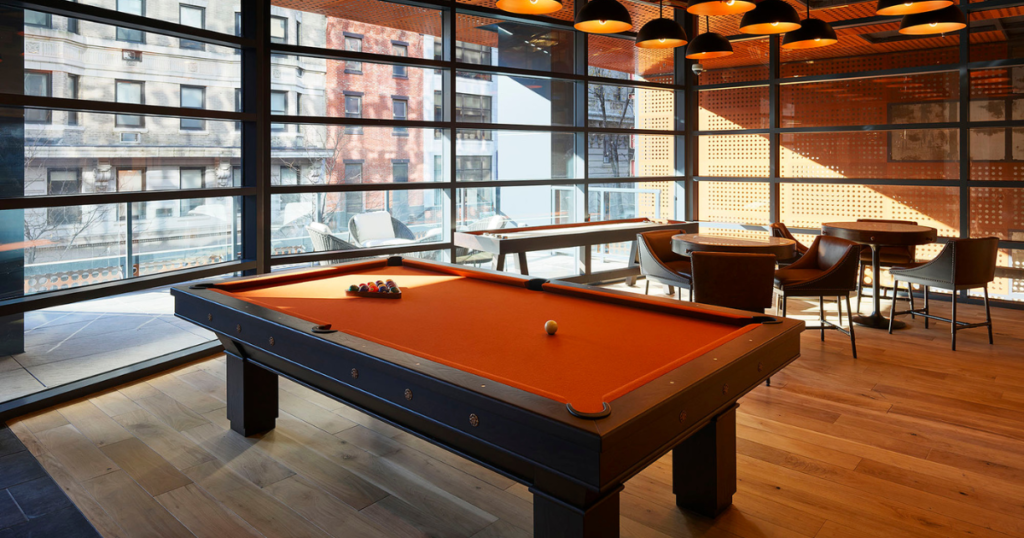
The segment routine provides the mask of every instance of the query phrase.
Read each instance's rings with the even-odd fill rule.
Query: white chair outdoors
[[[309,235],[315,252],[354,250],[356,246],[334,236],[330,228],[322,223],[311,223],[306,228]],[[319,261],[320,265],[326,265],[345,262],[347,260],[339,259],[334,260],[325,260]]]

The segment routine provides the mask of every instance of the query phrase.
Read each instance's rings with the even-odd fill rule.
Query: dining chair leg
[[[787,299],[786,295],[782,295],[782,317],[786,317],[787,313]]]
[[[650,282],[649,278],[647,281],[646,279],[645,294],[645,295],[649,295]]]
[[[892,334],[895,315],[896,305],[896,300],[894,299],[891,303],[890,307],[890,311],[888,331],[889,334]],[[894,280],[894,289],[898,289],[898,280]]]
[[[910,305],[911,314],[911,319],[916,319],[914,312],[915,308],[916,310],[915,304],[912,286],[911,282],[907,282],[907,288]]]
[[[955,351],[956,347],[956,339],[957,307],[957,294],[956,290],[952,290],[952,304],[951,327],[951,349]]]
[[[850,335],[853,358],[857,358],[856,344],[855,337],[854,324],[852,321],[852,316],[850,306],[849,295],[846,296],[847,314]],[[837,297],[837,301],[841,298]],[[840,321],[841,324],[841,318]]]
[[[824,319],[825,321],[824,310],[824,299],[821,295],[819,298],[819,314],[820,336],[820,340],[823,342],[825,338]]]
[[[930,314],[929,305],[929,286],[924,286],[924,310],[925,314]],[[929,328],[929,318],[925,315],[925,329]]]
[[[989,299],[986,285],[983,289],[984,297],[984,301],[986,312],[986,318],[988,325],[988,329],[989,339],[990,345],[994,344],[993,337],[993,331],[991,318],[990,311]]]
[[[689,288],[689,301],[692,302],[693,302],[693,289],[692,282]]]
[[[863,296],[864,275],[865,265],[863,262],[859,262],[858,269],[857,301],[858,309],[857,308],[858,313],[860,312],[862,296]]]

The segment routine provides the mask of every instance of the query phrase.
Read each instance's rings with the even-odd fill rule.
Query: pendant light
[[[822,47],[834,44],[838,42],[837,34],[831,26],[826,22],[819,19],[813,19],[810,15],[809,0],[807,6],[807,17],[801,22],[801,26],[799,29],[786,33],[782,42],[781,47],[790,50]]]
[[[953,5],[953,0],[879,0],[876,9],[876,14],[886,16],[904,15],[928,12],[936,10]]]
[[[748,34],[779,34],[794,31],[800,28],[800,16],[791,5],[782,0],[764,0],[756,5],[755,9],[744,14],[740,24],[740,32]]]
[[[731,44],[726,38],[719,34],[710,31],[710,26],[707,15],[705,17],[707,29],[705,33],[697,35],[689,44],[686,49],[685,57],[688,59],[699,60],[718,58],[728,56],[733,54],[733,50]]]
[[[686,45],[688,41],[685,31],[675,20],[662,17],[664,0],[659,3],[659,17],[644,24],[638,32],[635,44],[638,47],[648,49],[668,49]]]
[[[687,12],[696,15],[710,16],[715,16],[745,13],[755,8],[756,4],[751,0],[689,0],[687,4]]]
[[[559,11],[564,7],[560,0],[498,0],[496,3],[497,8],[507,12],[519,14],[547,14]]]
[[[583,32],[600,34],[625,32],[632,28],[631,16],[626,8],[615,0],[592,0],[583,7],[576,16],[574,25],[575,29]]]
[[[906,35],[922,35],[943,34],[957,31],[966,27],[967,23],[965,18],[958,6],[952,5],[938,10],[904,16],[898,33]]]

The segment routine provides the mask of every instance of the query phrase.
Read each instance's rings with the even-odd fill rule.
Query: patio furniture
[[[416,237],[409,227],[393,217],[387,210],[367,213],[358,214],[350,218],[348,225],[351,238],[361,247],[373,247],[408,244],[416,242]]]
[[[306,226],[306,230],[309,235],[315,252],[340,251],[353,250],[358,247],[349,243],[334,236],[330,228],[324,224],[315,222]],[[343,259],[325,260],[319,261],[320,265],[326,265],[345,262],[344,258]]]
[[[514,227],[515,223],[506,216],[502,214],[496,214],[490,217],[479,219],[469,224],[465,229],[459,231],[472,232],[501,229],[510,224]],[[488,263],[492,261],[494,257],[493,253],[462,247],[456,247],[455,254],[455,262],[459,264],[468,264],[475,265],[479,263]]]
[[[988,327],[989,344],[993,344],[993,334],[987,287],[994,280],[998,249],[998,238],[994,237],[969,239],[951,239],[933,260],[925,263],[914,263],[903,266],[893,267],[890,271],[895,281],[894,287],[901,281],[918,284],[924,287],[924,309],[895,312],[895,300],[890,307],[890,324],[889,331],[891,335],[895,316],[909,313],[924,316],[926,329],[930,319],[951,323],[951,349],[956,350],[956,334],[958,330],[979,327]],[[956,291],[983,288],[986,322],[982,323],[969,323],[957,321],[957,302]],[[952,312],[950,320],[929,314],[929,287],[952,290]]]
[[[834,329],[850,337],[853,357],[857,357],[854,330],[849,298],[849,294],[856,290],[856,274],[861,247],[855,243],[844,239],[828,236],[818,236],[804,255],[797,261],[785,268],[775,271],[775,287],[781,292],[782,315],[786,316],[788,297],[817,297],[819,301],[819,328],[823,342],[825,329]],[[824,313],[824,296],[836,297],[839,314],[839,325],[826,320]],[[842,329],[842,300],[845,295],[849,330]]]
[[[668,295],[674,294],[674,287],[680,287],[679,297],[681,301],[681,289],[685,286],[689,291],[689,300],[693,300],[692,278],[691,274],[692,268],[690,259],[674,252],[672,248],[672,237],[687,232],[680,229],[672,229],[642,233],[637,235],[637,245],[639,257],[640,273],[647,278],[645,294],[649,294],[650,281],[658,282],[666,286]]]

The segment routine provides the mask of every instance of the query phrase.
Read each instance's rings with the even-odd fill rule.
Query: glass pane
[[[602,127],[624,129],[634,128],[672,130],[675,126],[673,91],[595,84],[589,84],[588,89],[588,125],[592,127]]]
[[[163,21],[178,21],[181,4],[180,0],[112,0],[77,0],[81,4],[90,5],[107,9],[116,9],[122,12],[134,14]],[[241,0],[217,0],[201,3],[206,6],[205,13],[205,25],[206,29],[235,36],[235,18],[240,9]],[[146,40],[152,45],[156,34],[146,33]],[[83,33],[88,33],[88,27],[94,23],[82,22]],[[173,46],[177,47],[176,41]]]
[[[491,102],[493,123],[548,126],[573,126],[574,95],[575,84],[568,80],[498,75],[487,75],[491,80],[489,84],[482,84],[480,80],[467,77],[460,71],[456,79],[456,93],[471,96],[484,96]]]
[[[636,47],[634,41],[600,34],[590,34],[588,38],[588,75],[618,79],[644,81],[674,84],[674,49],[648,49]]]
[[[769,92],[767,86],[755,86],[742,88],[717,90],[705,90],[699,92],[699,106],[698,129],[704,131],[721,130],[764,129],[769,128]]]
[[[676,197],[682,198],[683,184],[667,181],[657,182],[623,183],[594,184],[590,185],[588,198],[589,202],[588,212],[589,220],[594,221],[639,218],[664,219],[675,219],[677,214],[682,215],[683,207],[677,207]],[[624,257],[629,252],[629,244],[625,244],[626,251],[621,253]],[[605,252],[613,245],[604,245]]]
[[[276,194],[271,197],[272,233],[272,246],[275,255],[331,250],[349,250],[362,248],[406,246],[447,241],[443,231],[446,222],[443,216],[448,199],[446,192],[438,189],[417,189],[413,190],[333,193],[310,193]],[[307,226],[314,222],[321,223],[329,228],[331,238],[312,241]],[[390,217],[390,226],[381,225],[379,215],[368,215],[385,211]]]
[[[788,84],[780,86],[780,103],[782,127],[804,127],[955,122],[959,120],[959,76],[957,72],[857,79],[801,84]]]
[[[767,135],[706,135],[698,137],[698,175],[703,176],[732,177],[769,177],[769,139]]]
[[[999,249],[997,256],[996,279],[987,286],[990,297],[1000,299],[1020,302],[1024,300],[1024,249]],[[975,296],[981,296],[982,290],[969,290],[969,294]],[[1024,235],[1018,233],[1021,237],[1017,240],[1024,240]]]
[[[970,232],[971,237],[983,237],[994,236],[1003,240],[1024,241],[1024,189],[985,187],[970,188],[970,211],[971,215]]]
[[[361,62],[361,72],[354,72],[346,66],[350,62],[299,57],[301,66],[295,72],[302,72],[301,78],[294,79],[298,91],[310,91],[300,86],[307,80],[309,65],[320,62],[319,70],[326,73],[326,77],[312,78],[308,80],[326,82],[325,89],[301,94],[303,98],[296,114],[303,116],[356,117],[379,119],[393,119],[392,102],[405,102],[408,108],[406,120],[434,120],[437,114],[442,113],[444,104],[440,96],[442,81],[445,71],[412,67],[406,67],[404,77],[395,77],[393,65]],[[287,98],[286,93],[276,93],[272,94],[272,110],[283,110]],[[361,113],[347,103],[352,97],[362,102],[362,115],[351,116],[352,112]]]
[[[697,181],[699,212],[700,221],[758,225],[765,225],[769,223],[769,213],[770,209],[769,192],[770,185],[766,183],[748,182]]]
[[[588,164],[588,173],[590,178],[611,178],[672,176],[676,175],[675,166],[675,136],[617,134],[611,133],[593,133],[589,135]]]
[[[1020,98],[1020,84],[1024,82],[1024,68],[1020,67],[978,70],[970,71],[970,121],[975,122],[1012,120],[1024,119],[1024,99]]]
[[[798,77],[938,65],[956,64],[959,59],[959,33],[914,37],[898,34],[899,20],[893,22],[835,29],[840,43],[831,46],[782,51],[781,77]],[[825,20],[840,20],[842,9],[836,10],[826,9],[814,13],[815,17]],[[851,18],[869,17],[875,15],[872,11],[868,13],[859,12]]]
[[[916,222],[920,225],[935,227],[944,237],[957,237],[959,232],[959,190],[954,187],[880,186],[824,184],[784,184],[780,185],[780,200],[781,218],[789,227],[819,229],[822,222],[855,220],[861,218],[907,220]]]
[[[957,179],[959,175],[959,138],[957,129],[916,129],[891,131],[865,131],[830,133],[785,133],[780,136],[780,171],[782,177],[793,178],[909,179]]]
[[[143,202],[132,204],[132,262],[135,276],[142,276],[231,261],[241,257],[241,199],[230,197],[193,199]]]
[[[582,170],[578,168],[574,148],[577,134],[571,133],[553,133],[534,131],[468,130],[459,129],[457,133],[456,151],[457,155],[457,176],[459,181],[496,180],[523,180],[566,179],[582,177]],[[491,173],[483,174],[471,170],[471,165],[476,165],[483,156],[489,161]],[[461,163],[466,163],[466,168],[461,167]]]
[[[479,65],[492,65],[557,73],[571,73],[573,69],[573,30],[556,29],[522,23],[461,14],[456,14],[456,61]]]
[[[1021,46],[1024,42],[1018,33],[1009,29],[1014,28],[1020,24],[1024,15],[1024,9],[1018,5],[1005,8],[971,12],[970,19],[971,42],[969,60],[973,62],[1009,59],[1016,59],[1024,57],[1024,50]]]
[[[54,117],[54,124],[46,126],[27,125],[25,138],[17,129],[0,128],[0,144],[5,150],[24,154],[23,175],[4,177],[15,184],[14,195],[39,196],[54,192],[54,171],[73,171],[81,180],[79,192],[85,194],[121,191],[170,190],[188,187],[182,185],[181,170],[203,169],[205,188],[222,188],[234,186],[233,174],[241,159],[240,134],[234,129],[234,122],[205,120],[206,130],[193,134],[179,129],[179,123],[188,119],[173,117],[145,117],[146,132],[128,131],[132,138],[126,141],[124,128],[116,126],[115,117],[119,120],[125,115],[79,112],[78,125],[64,126],[68,112],[43,110]]]
[[[408,163],[408,182],[447,181],[447,176],[435,177],[435,156],[440,156],[447,163],[448,145],[442,142],[447,136],[447,130],[438,130],[442,139],[434,140],[434,129],[407,128],[404,136],[394,136],[393,129],[388,127],[365,127],[358,133],[351,133],[343,126],[307,125],[287,125],[287,129],[272,136],[272,165],[294,171],[299,185],[313,185],[356,183],[394,183],[392,163]],[[361,165],[357,175],[355,167],[347,165]]]
[[[509,221],[505,227],[538,226],[556,224],[564,224],[576,222],[575,204],[578,188],[574,186],[523,186],[519,187],[486,187],[457,189],[457,216],[458,230],[471,228],[475,222],[498,215],[506,217]]]
[[[757,81],[767,80],[769,76],[768,64],[769,50],[767,39],[753,39],[751,40],[732,42],[733,54],[722,58],[702,60],[698,62],[704,67],[698,78],[699,85],[705,85]],[[716,18],[711,20],[713,30],[725,36],[740,34],[734,21],[731,33],[725,33],[716,21],[720,18]],[[702,24],[702,29],[707,27]]]
[[[205,108],[205,88],[191,87],[181,87],[181,106],[188,108],[196,108],[200,109]]]
[[[181,24],[197,28],[204,28],[204,9],[198,7],[181,5],[180,8],[180,22]]]
[[[435,42],[439,42],[441,34],[441,12],[438,10],[377,0],[362,0],[358,2],[310,2],[299,0],[272,0],[274,16],[287,17],[289,27],[294,28],[301,21],[301,45],[342,50],[346,50],[346,36],[355,37],[360,42],[359,47],[364,52],[388,55],[400,55],[392,45],[392,40],[406,43],[408,56],[418,58],[432,58]],[[298,32],[288,32],[285,42],[297,45]]]
[[[982,181],[1008,181],[1024,179],[1024,128],[976,128],[970,130],[970,148],[971,158],[970,179]]]

